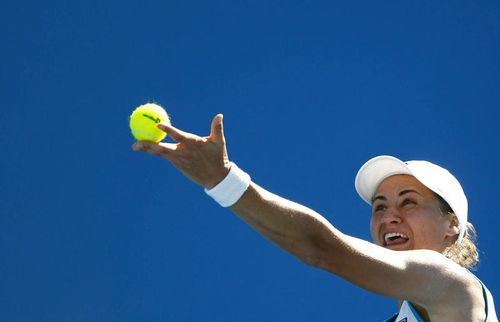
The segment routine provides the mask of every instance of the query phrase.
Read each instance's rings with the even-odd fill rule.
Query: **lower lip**
[[[386,248],[395,250],[406,249],[408,245],[407,245],[409,242],[409,240],[405,240],[400,242],[400,241],[393,243],[389,244],[385,244],[384,247]]]

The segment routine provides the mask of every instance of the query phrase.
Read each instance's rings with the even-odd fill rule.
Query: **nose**
[[[382,222],[386,224],[396,224],[401,223],[401,217],[398,211],[395,209],[391,207],[389,208],[388,208],[382,217]]]

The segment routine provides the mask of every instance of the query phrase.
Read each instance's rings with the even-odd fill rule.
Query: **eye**
[[[375,205],[373,209],[374,212],[382,211],[386,209],[387,207],[383,204],[378,204],[380,205]]]
[[[416,203],[414,200],[410,199],[404,199],[401,203],[401,207],[409,205],[417,204]]]

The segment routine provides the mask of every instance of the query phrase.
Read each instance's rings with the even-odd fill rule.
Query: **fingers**
[[[187,140],[191,135],[188,133],[176,128],[171,125],[163,123],[158,125],[158,128],[165,132],[172,137],[172,139],[176,141],[177,142],[183,142]]]
[[[221,143],[224,141],[223,122],[223,115],[221,114],[217,114],[212,121],[211,128],[211,132],[210,137],[215,141]]]
[[[158,125],[158,128],[170,135],[172,139],[176,141],[176,142],[189,144],[189,141],[200,141],[200,137],[190,133],[180,130],[169,124],[162,123]],[[212,121],[210,138],[217,142],[223,142],[224,138],[223,129],[223,114],[217,114]]]
[[[177,143],[158,143],[146,141],[138,141],[131,146],[134,151],[140,151],[160,156],[172,160],[180,155],[181,151],[199,151],[204,150],[205,143],[210,140],[211,142],[221,143],[220,146],[225,146],[225,142],[223,130],[223,114],[217,114],[212,120],[210,137],[201,137],[178,129],[169,124],[160,123],[157,127],[170,135]]]
[[[177,150],[177,144],[167,143],[157,143],[146,141],[138,141],[133,144],[132,147],[133,150],[152,154],[159,156],[164,157],[168,159],[173,153],[173,152]]]

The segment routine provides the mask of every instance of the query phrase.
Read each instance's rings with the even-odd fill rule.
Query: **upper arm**
[[[437,252],[428,250],[393,251],[344,234],[340,239],[341,248],[334,246],[334,251],[329,251],[329,247],[323,247],[324,251],[321,256],[320,267],[333,273],[363,288],[373,292],[401,300],[405,299],[426,307],[442,304],[458,299],[452,297],[464,297],[471,293],[477,293],[477,282],[469,272]]]

